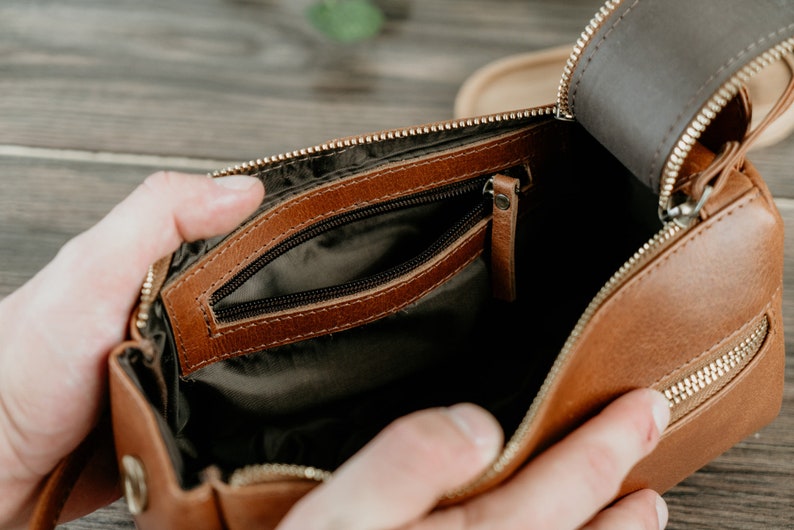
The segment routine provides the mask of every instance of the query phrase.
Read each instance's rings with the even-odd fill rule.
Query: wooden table
[[[0,297],[9,293],[45,264],[68,239],[97,221],[151,172],[163,168],[205,172],[238,162],[321,143],[331,138],[452,118],[453,100],[462,81],[478,67],[505,55],[573,42],[602,1],[598,0],[555,1],[467,0],[381,0],[388,21],[378,37],[365,43],[343,45],[327,40],[308,23],[304,13],[311,0],[170,0],[41,1],[5,0],[0,7]],[[671,513],[669,528],[710,528],[763,529],[794,528],[794,394],[789,384],[780,417],[666,494]],[[794,228],[794,179],[788,179],[794,161],[794,137],[753,154],[753,160],[769,182],[789,227]],[[63,528],[134,528],[122,502]],[[794,244],[788,240],[785,302],[787,332],[794,338]],[[794,379],[794,344],[788,341],[787,381]]]

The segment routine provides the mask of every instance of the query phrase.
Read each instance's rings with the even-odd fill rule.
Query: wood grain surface
[[[387,16],[384,30],[370,42],[343,45],[329,41],[308,24],[304,11],[313,0],[73,0],[69,2],[4,0],[0,6],[0,297],[10,293],[49,261],[69,238],[92,225],[154,170],[169,168],[203,173],[237,162],[318,144],[335,137],[450,119],[457,88],[475,69],[503,56],[573,42],[602,2],[598,0],[557,1],[553,0],[379,0]],[[670,509],[670,529],[794,529],[794,392],[788,383],[781,413],[777,421],[745,440],[666,494]],[[750,156],[770,184],[790,233],[794,235],[794,137],[755,152]],[[788,336],[786,377],[789,384],[794,378],[794,236],[787,235],[784,313]],[[75,530],[135,528],[123,504],[119,502],[63,527]]]

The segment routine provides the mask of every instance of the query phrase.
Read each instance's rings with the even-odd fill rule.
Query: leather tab
[[[791,54],[794,49],[794,0],[644,0],[624,0],[620,2],[609,2],[602,11],[612,10],[608,15],[592,22],[597,28],[591,35],[586,32],[583,37],[587,41],[570,76],[566,95],[569,111],[582,126],[608,149],[632,172],[655,191],[659,191],[662,178],[680,140],[694,142],[708,123],[692,123],[716,94],[723,96],[717,111],[741,89],[732,80],[738,73],[749,78],[757,68]],[[726,131],[724,141],[739,140]]]
[[[518,194],[519,180],[502,174],[496,174],[493,178],[493,202],[491,248],[492,282],[493,293],[495,298],[507,301],[512,301],[516,299],[515,248],[515,237],[518,207]]]

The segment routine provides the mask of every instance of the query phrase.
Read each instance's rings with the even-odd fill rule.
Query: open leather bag
[[[528,460],[570,432],[620,394],[637,387],[654,387],[667,395],[673,418],[657,449],[631,472],[620,494],[647,487],[663,492],[775,418],[782,402],[784,347],[781,317],[783,225],[765,183],[744,155],[756,136],[792,102],[791,82],[781,83],[781,100],[764,119],[754,119],[746,81],[763,68],[779,69],[788,77],[794,46],[794,0],[627,0],[607,2],[585,29],[563,74],[558,101],[543,107],[351,137],[218,171],[216,176],[245,172],[263,180],[267,195],[257,213],[227,237],[187,244],[152,267],[131,323],[130,339],[110,354],[110,394],[115,445],[128,504],[140,529],[272,529],[291,506],[394,419],[414,410],[466,401],[480,404],[497,416],[508,441],[489,471],[461,490],[449,492],[438,506],[459,502],[504,482]],[[70,459],[52,475],[33,525],[51,529],[59,514],[55,500],[80,468]]]

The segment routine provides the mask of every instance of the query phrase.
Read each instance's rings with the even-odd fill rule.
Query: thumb
[[[37,300],[39,308],[47,308],[53,316],[62,308],[74,323],[73,302],[82,301],[82,307],[104,316],[103,321],[121,324],[112,336],[105,337],[107,342],[88,349],[96,351],[112,346],[122,338],[129,312],[139,294],[140,286],[150,264],[176,250],[181,243],[221,235],[230,231],[252,213],[261,202],[264,192],[263,186],[258,179],[246,176],[237,176],[212,179],[203,176],[170,172],[159,172],[150,176],[124,200],[114,208],[97,224],[65,244],[58,255],[27,288],[31,291],[29,301]],[[58,289],[41,288],[41,284],[58,285]],[[84,322],[89,330],[90,322]]]
[[[174,250],[183,242],[220,235],[231,230],[253,212],[261,202],[264,191],[261,182],[251,177],[234,177],[211,179],[197,175],[162,172],[149,177],[96,225],[68,242],[48,265],[26,284],[0,302],[0,389],[0,470],[5,447],[15,448],[10,452],[21,467],[16,476],[44,474],[86,435],[97,417],[104,389],[106,356],[109,351],[124,338],[130,313],[149,265]]]
[[[203,176],[170,172],[159,172],[148,177],[129,197],[119,204],[99,223],[71,242],[78,247],[76,254],[92,255],[97,266],[104,267],[103,274],[108,274],[107,266],[114,262],[116,292],[121,287],[133,286],[137,289],[149,265],[174,251],[184,240],[189,242],[227,233],[243,221],[261,202],[264,192],[261,182],[256,178],[245,176],[235,176],[212,179]]]
[[[307,494],[283,520],[277,530],[320,529],[385,529],[401,527],[423,516],[433,508],[442,495],[473,480],[497,456],[502,444],[502,432],[496,420],[482,408],[471,404],[461,404],[445,409],[435,409],[416,412],[395,421],[362,450],[336,472],[330,480]]]

